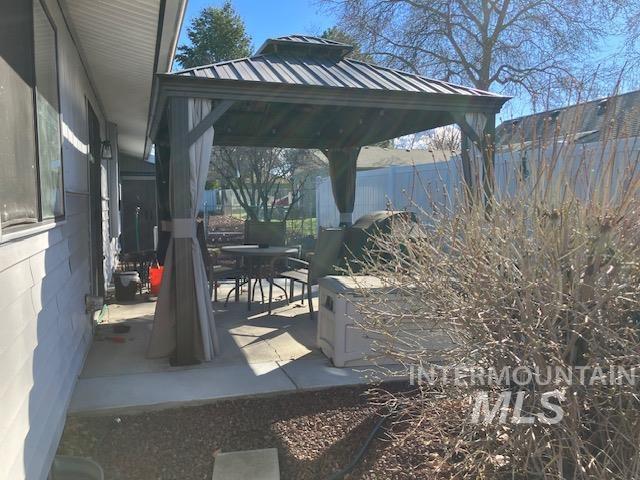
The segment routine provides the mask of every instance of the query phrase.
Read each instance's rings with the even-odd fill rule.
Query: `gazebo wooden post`
[[[171,218],[170,207],[170,192],[169,187],[170,175],[169,171],[170,167],[170,150],[168,137],[156,140],[155,149],[156,185],[158,230],[157,235],[156,258],[161,265],[164,265],[166,255],[171,232],[166,228],[170,223]]]
[[[495,184],[495,113],[474,113],[470,114],[455,114],[454,118],[461,131],[461,153],[463,178],[468,191],[468,201],[472,204],[475,200],[484,201],[485,206],[489,207],[492,200]],[[473,122],[473,116],[482,115],[483,125],[479,130],[477,122]]]
[[[190,365],[210,360],[219,350],[212,309],[208,298],[207,274],[196,235],[197,203],[202,194],[210,159],[215,123],[234,103],[228,100],[217,101],[214,109],[211,101],[177,95],[166,98],[167,108],[163,116],[162,125],[155,138],[160,156],[157,174],[160,181],[158,186],[159,196],[165,214],[163,229],[172,231],[166,253],[163,283],[156,307],[154,328],[151,338],[149,352],[150,356],[170,356],[171,365]]]
[[[483,154],[484,166],[483,184],[485,196],[486,207],[490,210],[493,199],[495,184],[495,114],[486,114],[487,120],[484,130]]]
[[[177,365],[187,365],[199,363],[195,352],[196,304],[192,252],[192,238],[173,238],[174,257],[175,293],[176,349],[172,364]],[[169,123],[171,186],[170,200],[172,208],[172,218],[191,218],[190,170],[188,130],[188,97],[170,97]]]

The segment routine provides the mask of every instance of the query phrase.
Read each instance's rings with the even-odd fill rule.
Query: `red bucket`
[[[163,270],[163,266],[151,266],[149,268],[150,294],[153,296],[158,296],[160,289],[162,280]]]

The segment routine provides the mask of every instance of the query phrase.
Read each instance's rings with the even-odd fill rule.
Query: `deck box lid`
[[[331,292],[342,294],[356,293],[362,289],[381,289],[385,287],[384,283],[379,277],[365,275],[351,276],[344,276],[332,275],[330,276],[326,276],[319,279],[319,286]]]

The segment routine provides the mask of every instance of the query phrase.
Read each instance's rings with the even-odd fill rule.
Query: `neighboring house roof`
[[[361,148],[357,161],[357,166],[358,170],[368,170],[388,167],[391,166],[409,166],[448,161],[455,153],[450,151],[423,149],[417,149],[413,150],[388,148],[372,146],[366,146]],[[327,159],[321,152],[316,150],[314,155],[326,165]]]
[[[180,75],[225,80],[232,80],[326,87],[331,87],[458,95],[493,98],[499,99],[502,104],[506,98],[489,92],[432,79],[415,74],[358,61],[344,56],[353,48],[348,45],[311,36],[294,35],[267,40],[254,56],[187,69],[176,73]]]
[[[570,139],[576,143],[588,143],[597,142],[605,138],[611,139],[633,137],[640,136],[640,90],[578,104],[567,107],[512,119],[504,122],[496,128],[497,148],[510,146],[529,145],[533,142]]]

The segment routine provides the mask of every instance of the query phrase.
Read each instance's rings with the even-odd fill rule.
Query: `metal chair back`
[[[336,266],[339,262],[339,257],[341,253],[343,244],[345,230],[341,228],[321,228],[318,233],[318,236],[314,253],[310,260],[309,271],[309,277],[310,283],[315,283],[320,277],[336,273]]]
[[[286,226],[285,222],[266,222],[247,220],[244,225],[244,232],[245,236],[244,240],[244,244],[255,245],[284,246],[286,241]]]

